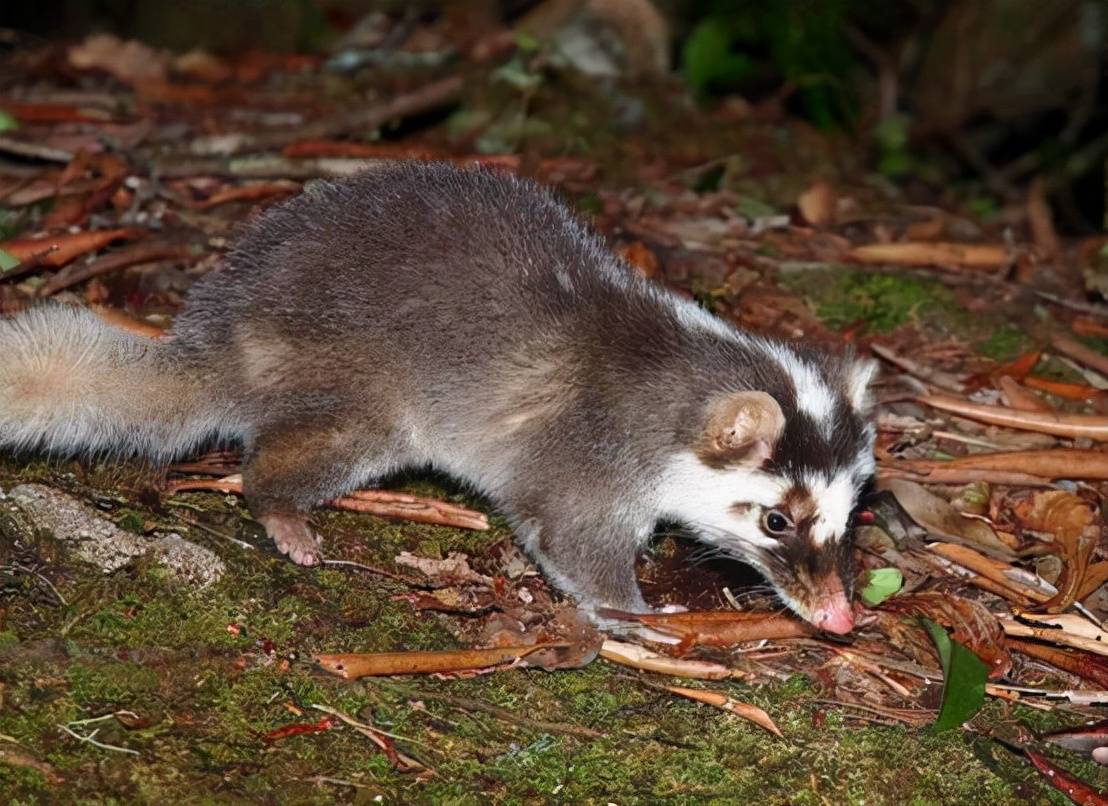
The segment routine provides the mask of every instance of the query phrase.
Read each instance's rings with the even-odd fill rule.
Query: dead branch
[[[680,659],[661,655],[636,644],[610,640],[605,640],[600,652],[601,657],[616,664],[672,676],[696,679],[725,679],[733,675],[732,670],[720,664],[704,661]]]
[[[1055,350],[1064,355],[1108,378],[1108,357],[1092,349],[1072,338],[1063,334],[1057,333],[1051,337],[1051,345]]]
[[[1108,480],[1108,453],[1092,450],[1059,448],[1052,449],[976,454],[945,460],[899,460],[894,463],[883,464],[881,469],[897,470],[929,477],[933,472],[946,470],[965,471],[987,471],[1005,474],[1017,474],[1011,478],[1052,479],[1085,479]],[[944,476],[940,474],[946,482],[952,474]]]
[[[380,676],[458,672],[493,667],[520,660],[541,649],[564,648],[568,644],[555,642],[548,642],[525,646],[515,646],[460,650],[369,653],[317,654],[314,658],[324,670],[342,678],[352,680],[367,676]]]
[[[929,265],[939,267],[954,267],[993,270],[1003,268],[1012,262],[1013,256],[1009,248],[1000,244],[965,244],[945,242],[902,242],[898,243],[872,244],[855,247],[847,252],[847,257],[862,263],[905,265]]]
[[[70,267],[56,274],[40,286],[36,293],[36,297],[43,298],[48,297],[60,291],[95,277],[128,267],[165,260],[186,260],[194,256],[192,248],[185,244],[172,244],[171,243],[137,244],[112,252],[84,265]]]
[[[225,134],[212,138],[196,138],[189,151],[193,155],[216,154],[224,156],[251,151],[263,151],[280,148],[294,138],[298,140],[325,138],[352,132],[370,132],[391,121],[401,119],[452,103],[460,96],[464,83],[463,77],[456,75],[429,83],[410,92],[395,96],[380,105],[354,108],[313,122],[303,124],[295,129],[244,135],[229,141]]]
[[[962,392],[965,387],[962,380],[951,374],[919,363],[904,356],[899,355],[892,350],[879,344],[872,344],[871,349],[876,355],[901,369],[911,375],[942,389],[955,392]]]
[[[374,490],[353,492],[348,496],[330,501],[330,506],[343,510],[361,512],[383,517],[482,531],[490,529],[487,516],[483,513],[434,499],[402,493]],[[218,479],[181,479],[168,481],[165,487],[166,492],[176,492],[194,490],[203,490],[242,495],[242,474],[234,474]]]
[[[970,419],[995,425],[1076,439],[1084,437],[1097,441],[1108,441],[1108,417],[1075,414],[1020,411],[1004,407],[978,404],[945,395],[924,395],[912,397],[917,402]]]

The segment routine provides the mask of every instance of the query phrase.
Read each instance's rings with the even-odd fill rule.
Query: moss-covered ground
[[[992,743],[957,732],[944,735],[866,722],[822,701],[825,695],[799,675],[772,685],[711,684],[768,710],[785,735],[781,740],[732,715],[672,697],[646,684],[651,679],[599,660],[578,671],[512,670],[468,679],[399,678],[344,682],[316,670],[308,657],[315,651],[421,649],[456,647],[456,617],[414,611],[393,598],[404,586],[357,571],[297,568],[275,555],[236,500],[211,493],[179,497],[207,530],[185,526],[166,509],[139,505],[140,474],[128,469],[9,461],[0,468],[4,488],[27,479],[48,481],[96,504],[121,525],[148,530],[171,527],[222,555],[230,571],[220,583],[200,592],[185,591],[142,562],[107,576],[68,561],[47,536],[19,533],[5,520],[4,545],[24,564],[37,562],[65,602],[31,584],[5,591],[0,618],[0,751],[16,749],[51,766],[64,784],[26,766],[0,763],[0,791],[10,803],[538,803],[995,804],[1060,801],[1029,768]],[[317,522],[331,538],[333,553],[387,565],[400,549],[430,556],[458,549],[479,556],[505,532],[474,533],[321,512]],[[264,734],[294,723],[318,722],[313,704],[327,705],[402,737],[398,746],[437,773],[424,781],[395,772],[367,739],[346,726],[266,742]],[[1019,723],[1041,727],[1061,719],[993,704],[979,722],[1008,736]],[[521,719],[505,719],[434,698],[447,694],[504,708]],[[592,728],[606,737],[591,739],[531,726],[528,719]],[[61,730],[67,723],[77,733],[130,752],[84,744]],[[1065,763],[1092,780],[1108,781],[1092,764]],[[233,536],[258,547],[247,550],[218,535]]]

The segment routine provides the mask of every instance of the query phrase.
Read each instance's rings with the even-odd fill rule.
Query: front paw
[[[641,615],[651,615],[657,613],[682,612],[688,609],[679,605],[667,606],[658,610],[648,607],[644,602],[642,608],[636,612],[621,609],[602,607],[590,608],[585,610],[593,624],[602,632],[622,637],[664,644],[679,644],[681,639],[663,633],[644,624],[635,617]]]
[[[269,516],[262,521],[267,531],[279,552],[286,555],[297,565],[312,566],[319,564],[322,559],[321,538],[308,524],[306,519],[289,516]]]

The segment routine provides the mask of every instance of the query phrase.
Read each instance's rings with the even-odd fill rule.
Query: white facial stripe
[[[722,320],[692,301],[670,294],[669,298],[677,318],[680,323],[691,330],[699,330],[732,341],[744,341],[741,333]]]
[[[773,507],[781,500],[788,488],[786,481],[755,469],[737,468],[720,470],[705,466],[692,452],[675,455],[664,472],[659,507],[662,516],[676,519],[694,528],[700,527],[715,533],[725,533],[752,545],[769,548],[776,545],[776,541],[764,535],[759,526],[759,514],[753,511],[743,515],[731,509],[735,503],[748,503],[758,507]]]
[[[802,359],[786,345],[743,333],[691,301],[669,294],[669,299],[680,323],[690,329],[708,333],[761,350],[780,365],[795,386],[798,409],[809,415],[816,422],[826,439],[830,437],[835,400],[835,396],[816,368]],[[862,396],[877,365],[873,362],[859,362],[855,365],[863,370],[858,382],[861,386]]]
[[[831,479],[821,476],[806,476],[804,482],[817,506],[817,515],[810,532],[812,542],[816,545],[823,545],[840,537],[845,533],[850,515],[855,503],[857,492],[853,476],[848,472],[838,474]]]
[[[768,344],[768,349],[771,354],[782,366],[795,385],[798,409],[808,414],[827,435],[832,425],[831,417],[834,409],[835,397],[815,368],[803,360],[784,345]]]

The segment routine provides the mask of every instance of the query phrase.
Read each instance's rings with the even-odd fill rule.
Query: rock
[[[82,560],[98,567],[106,573],[112,572],[141,556],[149,554],[181,582],[201,589],[219,580],[226,569],[222,560],[210,550],[190,542],[174,533],[158,539],[149,539],[121,529],[98,514],[95,510],[69,495],[44,485],[25,484],[13,488],[7,496],[35,525],[48,531],[59,541],[67,546]]]

